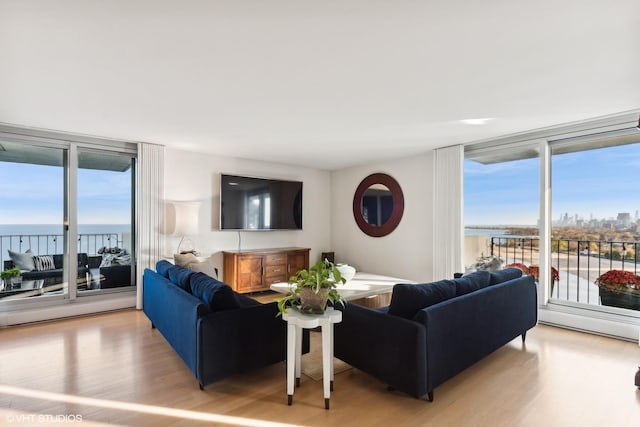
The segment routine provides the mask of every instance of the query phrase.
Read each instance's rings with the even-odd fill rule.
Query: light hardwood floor
[[[388,426],[636,426],[640,425],[640,393],[632,383],[640,361],[640,348],[637,344],[541,325],[528,332],[525,346],[518,338],[436,389],[434,402],[422,401],[400,393],[387,391],[386,385],[354,368],[336,375],[330,410],[323,409],[322,382],[303,376],[301,388],[296,389],[293,406],[286,405],[286,371],[284,363],[215,383],[200,392],[196,380],[157,330],[153,330],[142,312],[130,310],[79,318],[0,329],[0,425],[44,425],[43,421],[58,425],[94,425],[187,426],[221,424],[229,425]]]

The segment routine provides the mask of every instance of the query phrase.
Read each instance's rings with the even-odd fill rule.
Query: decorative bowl
[[[351,266],[347,264],[337,264],[336,267],[344,279],[348,282],[355,276],[356,271],[355,267]]]

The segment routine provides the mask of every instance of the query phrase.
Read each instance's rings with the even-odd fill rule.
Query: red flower
[[[539,277],[539,266],[535,265],[531,265],[529,268],[529,274],[533,276],[536,281],[538,281]],[[560,277],[559,278],[559,273],[557,269],[553,267],[551,267],[551,271],[553,280],[554,282],[559,281]]]
[[[505,270],[507,268],[517,268],[519,269],[526,275],[530,274],[530,270],[529,269],[525,264],[519,263],[514,263],[504,266]]]
[[[640,290],[640,276],[628,271],[618,270],[610,270],[598,277],[595,282],[600,288],[614,292],[621,292],[629,290]]]

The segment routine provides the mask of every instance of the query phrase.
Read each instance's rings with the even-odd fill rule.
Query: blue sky
[[[1,162],[0,163],[0,224],[61,224],[63,219],[63,167]],[[131,171],[120,172],[80,169],[78,173],[78,191],[79,197],[78,208],[79,224],[129,224],[131,213]]]
[[[562,214],[579,215],[586,219],[616,217],[618,212],[629,212],[633,217],[640,206],[639,180],[636,173],[640,166],[640,143],[552,156],[552,217],[555,221]],[[539,214],[538,177],[538,158],[487,165],[465,160],[465,225],[536,225]],[[63,171],[61,167],[0,162],[0,224],[61,224],[63,215]],[[80,169],[78,186],[79,200],[79,222],[83,224],[130,224],[131,173]]]
[[[552,156],[552,219],[557,220],[561,214],[578,215],[588,220],[592,214],[594,218],[615,218],[619,212],[629,212],[633,217],[640,206],[639,182],[635,172],[640,166],[640,143]],[[484,165],[471,161],[465,161],[465,225],[536,225],[539,215],[539,160],[535,158],[488,165]]]

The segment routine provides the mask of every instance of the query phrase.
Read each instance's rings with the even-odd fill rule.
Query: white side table
[[[330,393],[333,389],[334,372],[333,367],[334,342],[333,337],[333,324],[342,322],[342,312],[329,307],[326,309],[324,314],[304,314],[290,308],[287,314],[283,314],[283,319],[288,323],[287,328],[288,332],[287,339],[287,383],[288,405],[292,405],[294,389],[294,369],[297,386],[299,387],[301,372],[302,328],[311,329],[320,326],[322,329],[322,350],[323,372],[323,382],[325,405],[325,409],[329,409],[330,405]]]

